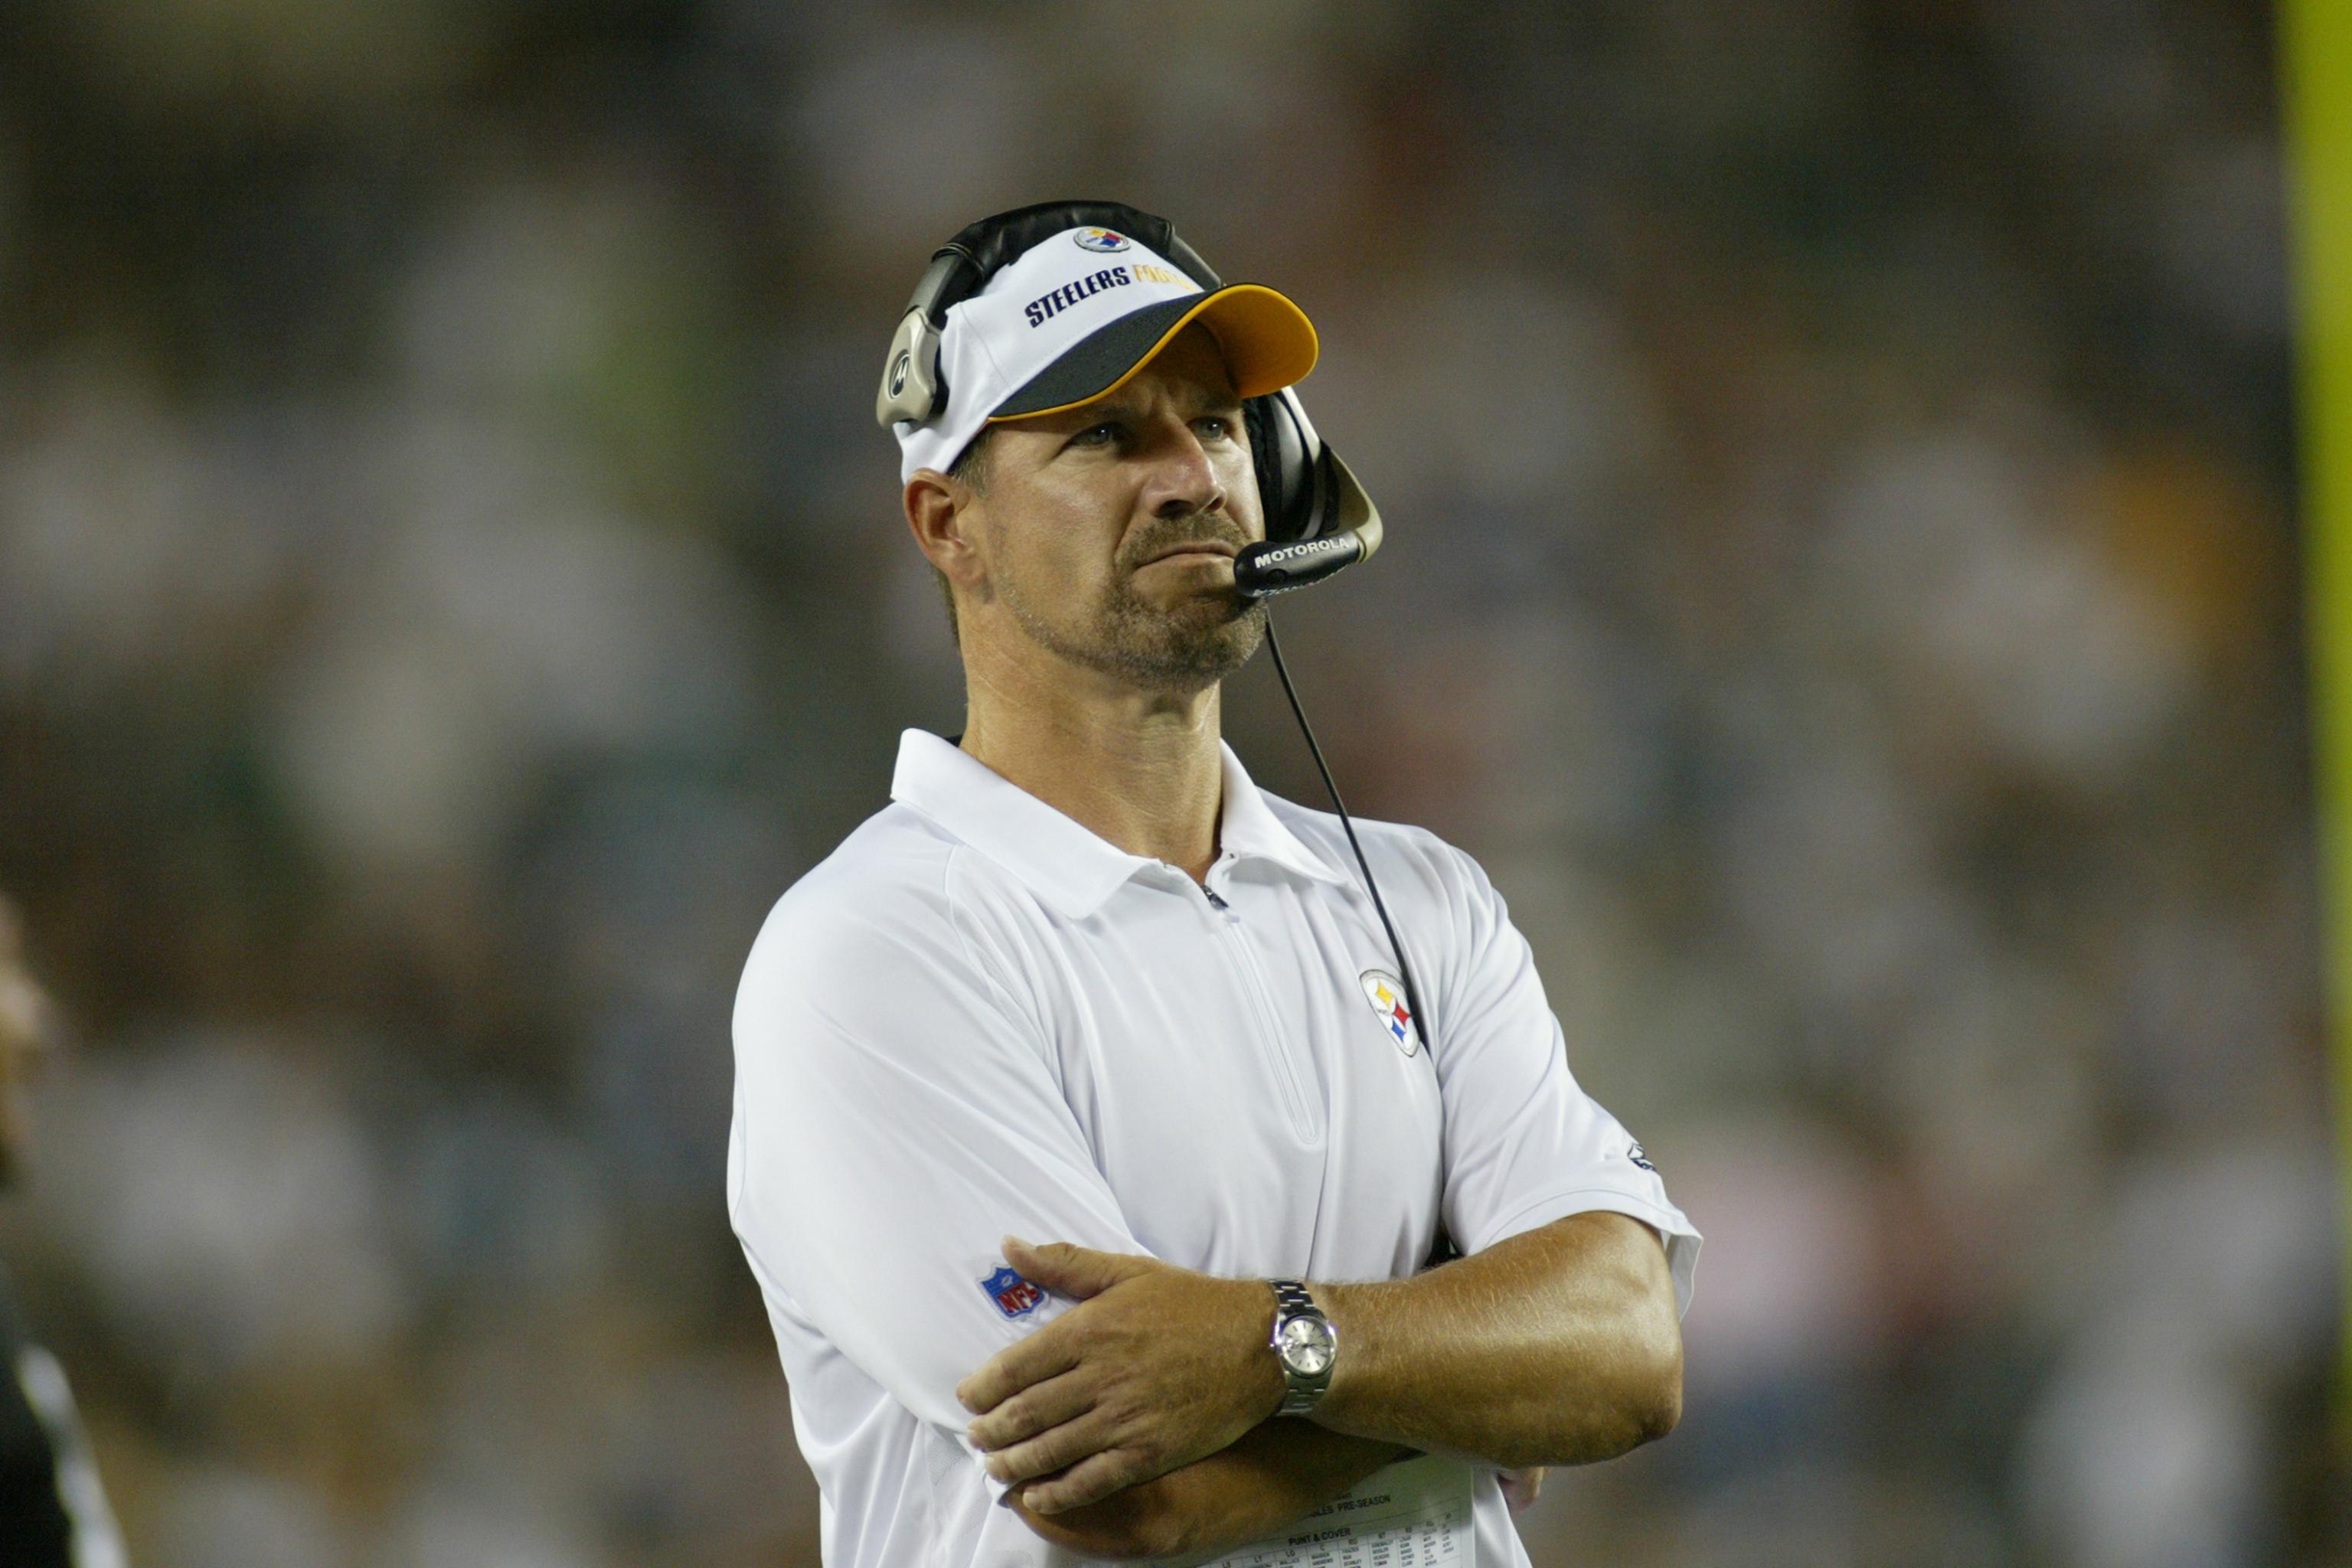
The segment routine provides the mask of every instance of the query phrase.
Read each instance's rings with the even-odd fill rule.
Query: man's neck
[[[1185,695],[1144,693],[1093,671],[968,671],[968,710],[961,748],[1011,782],[1126,852],[1166,861],[1201,880],[1216,858],[1223,778],[1220,751],[1221,686]]]

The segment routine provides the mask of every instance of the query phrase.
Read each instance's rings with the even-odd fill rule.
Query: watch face
[[[1312,1318],[1297,1317],[1286,1321],[1281,1330],[1281,1360],[1294,1372],[1304,1376],[1319,1376],[1329,1369],[1334,1356],[1334,1338],[1328,1323]]]

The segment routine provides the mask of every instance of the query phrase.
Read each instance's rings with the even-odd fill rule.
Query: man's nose
[[[1223,509],[1226,497],[1214,468],[1198,437],[1188,423],[1172,419],[1165,421],[1153,444],[1153,471],[1146,494],[1147,504],[1154,515],[1164,519]]]

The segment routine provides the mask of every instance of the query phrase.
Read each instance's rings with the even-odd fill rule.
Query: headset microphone
[[[1381,522],[1376,513],[1360,526],[1341,533],[1292,543],[1268,542],[1252,544],[1238,553],[1234,569],[1236,594],[1244,600],[1255,600],[1313,584],[1360,561],[1369,559],[1378,549],[1383,534]]]

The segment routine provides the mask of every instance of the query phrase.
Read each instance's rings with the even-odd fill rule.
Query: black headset
[[[1131,237],[1172,263],[1208,292],[1223,287],[1221,278],[1165,219],[1112,201],[1066,201],[1037,204],[985,217],[969,226],[936,251],[908,301],[890,347],[877,400],[877,419],[886,429],[900,422],[925,423],[943,410],[949,393],[939,359],[949,309],[978,293],[995,272],[1056,234],[1079,226],[1097,226]],[[1265,520],[1265,542],[1245,551],[1236,565],[1237,589],[1252,599],[1305,585],[1371,553],[1381,542],[1381,521],[1361,486],[1318,436],[1292,387],[1244,400],[1244,408]]]

